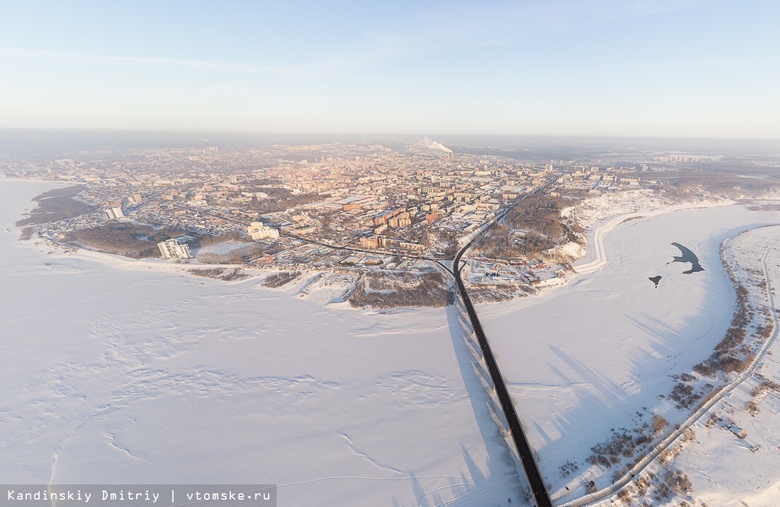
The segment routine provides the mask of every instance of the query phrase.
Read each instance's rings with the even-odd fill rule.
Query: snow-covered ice
[[[317,298],[293,297],[298,287],[269,290],[256,278],[229,283],[177,272],[166,264],[122,259],[99,254],[68,254],[42,244],[20,243],[14,222],[34,204],[29,199],[53,185],[39,182],[0,181],[0,200],[2,305],[0,309],[0,477],[4,483],[216,483],[279,484],[279,505],[449,505],[522,504],[517,468],[488,409],[488,397],[476,374],[458,314],[450,309],[419,309],[386,314],[317,302]]]
[[[738,205],[676,211],[620,223],[603,236],[603,262],[589,258],[587,273],[573,278],[569,285],[549,291],[540,296],[481,306],[478,312],[493,349],[552,494],[567,500],[582,495],[583,476],[594,480],[599,489],[611,483],[613,471],[604,471],[585,463],[592,446],[609,438],[613,429],[636,427],[638,412],[658,413],[674,424],[683,419],[661,395],[668,395],[676,381],[670,375],[686,372],[709,355],[730,324],[735,299],[733,289],[719,258],[719,246],[725,238],[765,223],[780,223],[778,212],[757,212]],[[669,263],[681,253],[672,243],[678,242],[694,251],[706,271],[683,275],[689,264]],[[564,474],[560,468],[568,462],[579,463],[577,474]],[[662,276],[657,290],[648,277]]]

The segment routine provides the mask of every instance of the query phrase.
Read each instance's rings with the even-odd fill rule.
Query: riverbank
[[[565,500],[586,494],[583,485],[593,481],[596,490],[611,484],[615,473],[633,458],[622,457],[609,466],[589,463],[591,455],[611,451],[598,446],[626,430],[632,443],[638,435],[632,429],[648,424],[658,414],[670,427],[685,420],[689,411],[669,397],[683,373],[690,372],[693,366],[708,357],[728,328],[735,299],[733,289],[718,255],[722,241],[744,230],[780,221],[777,212],[755,212],[738,205],[708,207],[655,213],[641,218],[617,217],[605,222],[600,234],[594,234],[600,252],[591,259],[569,285],[552,290],[536,298],[480,306],[479,313],[530,439],[552,493]],[[684,275],[685,265],[669,262],[680,253],[671,243],[682,242],[697,254],[706,271]],[[663,281],[656,290],[646,278],[661,274]]]

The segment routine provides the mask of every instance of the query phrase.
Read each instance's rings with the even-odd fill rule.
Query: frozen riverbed
[[[474,372],[458,317],[449,309],[418,309],[382,314],[292,296],[297,288],[270,290],[254,279],[228,283],[159,269],[154,264],[99,255],[69,254],[44,246],[19,243],[14,223],[32,204],[29,199],[53,185],[37,182],[1,181],[0,186],[2,304],[0,308],[0,455],[0,477],[4,483],[278,483],[280,505],[447,505],[523,504],[515,465],[486,407],[486,395]]]
[[[735,295],[719,258],[719,245],[726,238],[757,225],[780,222],[778,212],[756,212],[736,205],[679,211],[627,221],[603,236],[604,267],[574,278],[568,286],[552,290],[539,297],[478,307],[480,316],[531,442],[538,454],[540,466],[554,494],[566,497],[568,488],[580,487],[583,479],[594,480],[598,488],[610,484],[612,472],[592,467],[586,462],[593,445],[609,439],[614,429],[633,428],[655,414],[664,416],[673,424],[683,419],[663,397],[669,394],[675,382],[671,375],[687,372],[707,356],[722,338],[732,316]],[[697,255],[704,271],[684,273],[691,265],[671,261],[681,253],[674,243],[681,243]],[[662,276],[657,290],[647,278]]]

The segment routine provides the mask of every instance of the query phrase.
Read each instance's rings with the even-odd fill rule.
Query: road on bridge
[[[497,221],[504,217],[508,209],[498,215],[477,234],[462,248],[457,252],[452,265],[452,271],[480,347],[485,362],[494,385],[498,399],[507,420],[511,434],[527,477],[537,507],[552,507],[552,503],[541,474],[533,457],[533,453],[517,416],[511,399],[502,376],[473,305],[468,295],[461,277],[461,258],[468,248],[486,231]]]

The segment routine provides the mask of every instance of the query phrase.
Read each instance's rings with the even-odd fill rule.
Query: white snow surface
[[[30,199],[55,184],[0,180],[0,213],[2,302],[0,313],[0,478],[4,484],[44,483],[79,484],[278,483],[279,505],[506,505],[524,505],[517,466],[489,412],[487,393],[475,373],[475,362],[464,340],[463,320],[452,307],[381,313],[321,302],[329,299],[295,297],[305,279],[282,289],[264,288],[257,277],[231,283],[185,274],[164,263],[137,261],[81,251],[72,255],[39,243],[18,241],[19,230],[12,224],[34,205]]]
[[[709,355],[725,333],[732,316],[735,299],[733,289],[719,258],[719,246],[723,240],[745,230],[769,223],[780,223],[780,213],[750,211],[740,204],[673,211],[624,222],[621,218],[603,221],[609,232],[593,234],[602,244],[588,245],[599,252],[583,264],[586,268],[565,287],[553,288],[539,296],[479,306],[478,312],[521,419],[553,497],[565,502],[582,495],[582,482],[593,479],[599,489],[611,484],[612,471],[586,465],[591,447],[610,438],[612,428],[636,428],[635,415],[645,409],[665,416],[672,425],[685,419],[661,395],[668,395],[675,382],[671,375],[686,372]],[[682,253],[670,243],[677,242],[694,251],[706,271],[683,275],[691,264],[669,263]],[[564,477],[559,467],[570,461],[580,464],[578,472]],[[663,276],[657,290],[648,277]]]
[[[205,253],[223,255],[242,248],[253,245],[253,243],[231,240],[200,247],[198,251],[199,254]]]
[[[738,438],[721,424],[707,425],[708,416],[703,417],[692,426],[696,436],[693,441],[683,444],[676,461],[677,466],[690,477],[693,489],[692,496],[708,505],[741,506],[780,506],[780,436],[777,431],[780,426],[780,393],[770,390],[757,397],[752,396],[752,392],[764,379],[780,383],[780,364],[776,359],[780,353],[780,342],[777,338],[778,330],[774,329],[774,339],[752,375],[712,408],[709,412],[746,430],[748,435],[744,440]],[[753,230],[735,239],[732,248],[742,255],[750,255],[752,262],[746,264],[745,268],[763,269],[758,260],[765,254],[765,269],[776,306],[780,281],[780,226]],[[745,410],[746,404],[752,401],[758,403],[758,412],[752,416]],[[776,309],[774,319],[777,323]]]

